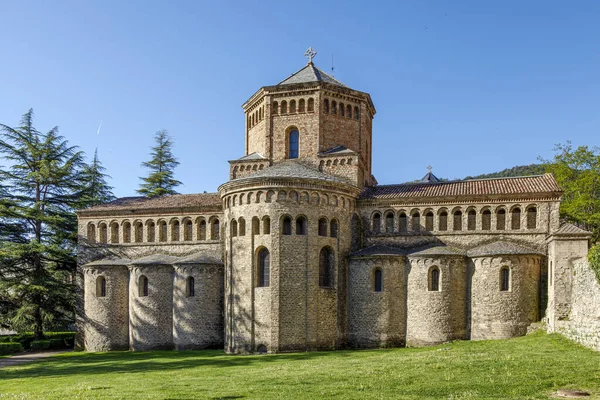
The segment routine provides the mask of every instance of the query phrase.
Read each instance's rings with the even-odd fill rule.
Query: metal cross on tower
[[[427,169],[430,174],[432,170],[432,166],[430,164],[427,168]]]
[[[305,53],[304,55],[308,58],[308,63],[311,64],[312,62],[312,60],[317,53],[312,47],[309,47]]]

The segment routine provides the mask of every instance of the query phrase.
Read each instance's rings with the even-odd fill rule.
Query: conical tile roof
[[[277,86],[293,84],[305,83],[320,82],[324,82],[332,84],[343,87],[348,87],[326,73],[314,66],[315,65],[311,62],[304,67],[281,82],[277,84]]]

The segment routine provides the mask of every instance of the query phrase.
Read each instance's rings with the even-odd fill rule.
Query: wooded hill
[[[468,176],[463,179],[481,179],[494,178],[509,177],[524,176],[539,175],[545,173],[545,168],[543,164],[529,164],[531,165],[517,166],[505,169],[501,171],[487,174],[483,174],[475,176]]]

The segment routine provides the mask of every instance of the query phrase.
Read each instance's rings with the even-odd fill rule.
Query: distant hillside
[[[511,168],[505,169],[499,172],[492,173],[475,176],[468,176],[463,179],[479,179],[494,178],[507,177],[524,176],[539,175],[545,172],[544,168],[542,164],[529,164],[531,165],[520,166],[516,166]]]

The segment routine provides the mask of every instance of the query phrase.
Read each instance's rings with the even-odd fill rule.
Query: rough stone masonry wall
[[[173,267],[169,265],[132,265],[130,269],[129,294],[129,314],[130,350],[146,350],[173,349]],[[148,278],[148,296],[140,296],[140,278],[143,274]]]
[[[85,307],[86,323],[82,326],[85,331],[83,336],[85,341],[84,348],[90,351],[129,350],[129,318],[128,295],[128,270],[126,266],[111,265],[86,268],[84,272],[85,298]],[[106,295],[102,298],[97,291],[97,280],[100,276],[106,278]]]
[[[586,258],[588,247],[587,238],[571,239],[556,238],[549,243],[549,270],[548,285],[549,291],[547,320],[549,332],[558,332],[575,341],[600,351],[600,285]]]
[[[175,265],[173,301],[173,339],[176,350],[212,348],[223,347],[223,297],[224,293],[223,284],[223,265],[197,264]],[[193,296],[188,292],[187,281],[191,276],[194,280],[194,291]]]
[[[466,338],[467,274],[467,267],[465,258],[460,256],[449,256],[418,257],[409,257],[409,264],[407,294],[407,329],[406,342],[410,345],[424,345],[441,343],[453,340]],[[435,291],[430,289],[430,279],[431,269],[437,267],[439,271],[439,290]]]
[[[582,260],[573,264],[572,275],[572,289],[571,306],[569,319],[557,322],[556,330],[571,339],[584,345],[600,351],[600,285],[597,280],[594,272],[592,271],[587,262]]]
[[[348,280],[348,342],[351,347],[362,348],[385,346],[399,346],[405,343],[406,321],[406,287],[405,258],[401,256],[387,256],[374,258],[352,258],[349,265]],[[380,293],[373,290],[375,269],[381,269],[383,278],[383,289]]]
[[[538,321],[539,299],[538,291],[541,271],[541,256],[497,256],[493,257],[474,257],[472,263],[470,336],[471,340],[494,339],[502,339],[526,335],[527,327],[532,323]],[[501,271],[502,267],[508,267],[510,272],[509,290],[500,291]]]
[[[300,184],[284,188],[239,189],[238,193],[225,194],[226,244],[227,260],[226,293],[226,318],[227,352],[257,351],[258,346],[263,345],[271,352],[327,348],[334,348],[341,342],[344,331],[346,255],[351,241],[350,218],[355,201],[341,193],[312,186],[310,193]],[[320,288],[319,283],[319,252],[324,245],[331,247],[336,257],[335,288]],[[262,246],[270,252],[270,287],[256,287],[257,254]],[[296,234],[296,221],[299,216],[307,219],[307,235]],[[292,219],[292,235],[282,235],[282,223],[284,215]],[[326,217],[328,225],[327,236],[319,236],[318,231],[318,220]],[[335,218],[338,223],[338,237],[330,237],[330,223]],[[266,217],[270,218],[270,234],[264,234],[264,222]],[[253,234],[255,217],[260,222],[258,234]],[[232,226],[234,219],[237,226],[237,236],[232,236]],[[241,234],[242,219],[245,226],[244,235]]]

